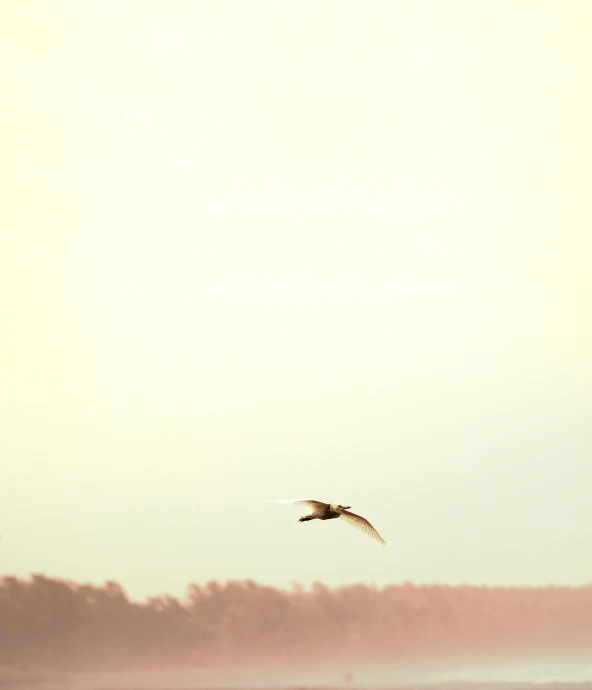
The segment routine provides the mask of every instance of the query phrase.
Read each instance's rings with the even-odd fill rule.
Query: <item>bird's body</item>
[[[328,520],[343,517],[348,523],[361,529],[385,546],[388,542],[384,540],[373,526],[364,518],[356,514],[349,511],[350,506],[346,506],[336,503],[327,503],[318,501],[311,499],[281,499],[273,502],[288,503],[294,503],[307,506],[311,511],[299,519],[299,522],[304,522],[316,519],[323,520]]]
[[[310,500],[312,501],[301,501],[313,508],[312,509],[311,513],[300,518],[300,521],[315,519],[325,520],[338,518],[342,514],[344,507],[335,503],[324,503]]]

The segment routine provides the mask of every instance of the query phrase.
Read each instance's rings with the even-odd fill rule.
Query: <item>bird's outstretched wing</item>
[[[350,524],[360,529],[373,538],[385,546],[388,542],[384,540],[375,528],[364,518],[347,510],[343,510],[340,516]]]
[[[312,509],[317,509],[324,508],[327,504],[322,502],[311,499],[300,498],[298,499],[278,499],[276,500],[272,499],[265,502],[289,503],[293,503],[306,506]]]

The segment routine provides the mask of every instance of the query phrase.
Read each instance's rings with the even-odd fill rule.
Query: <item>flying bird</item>
[[[267,502],[288,503],[293,503],[306,506],[311,512],[302,516],[298,522],[304,522],[316,519],[323,520],[333,519],[341,517],[349,524],[360,529],[383,545],[390,543],[383,539],[376,529],[372,526],[370,522],[361,516],[349,511],[352,506],[345,506],[335,503],[326,503],[310,499],[281,499],[277,500],[272,500]]]

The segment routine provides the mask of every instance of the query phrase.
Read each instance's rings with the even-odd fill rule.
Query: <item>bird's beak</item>
[[[343,509],[351,509],[351,506],[344,506]]]

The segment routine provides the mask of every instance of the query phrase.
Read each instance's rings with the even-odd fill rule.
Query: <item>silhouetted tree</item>
[[[357,585],[333,588],[317,582],[308,590],[296,585],[289,592],[249,581],[209,582],[204,585],[189,584],[184,602],[170,596],[153,597],[144,602],[132,602],[119,584],[110,580],[101,587],[64,581],[35,574],[27,580],[10,577],[0,578],[0,664],[37,665],[85,669],[127,667],[164,664],[204,665],[231,662],[296,661],[336,658],[402,658],[425,655],[512,650],[587,650],[592,643],[592,587],[505,588],[395,585],[384,587]]]

